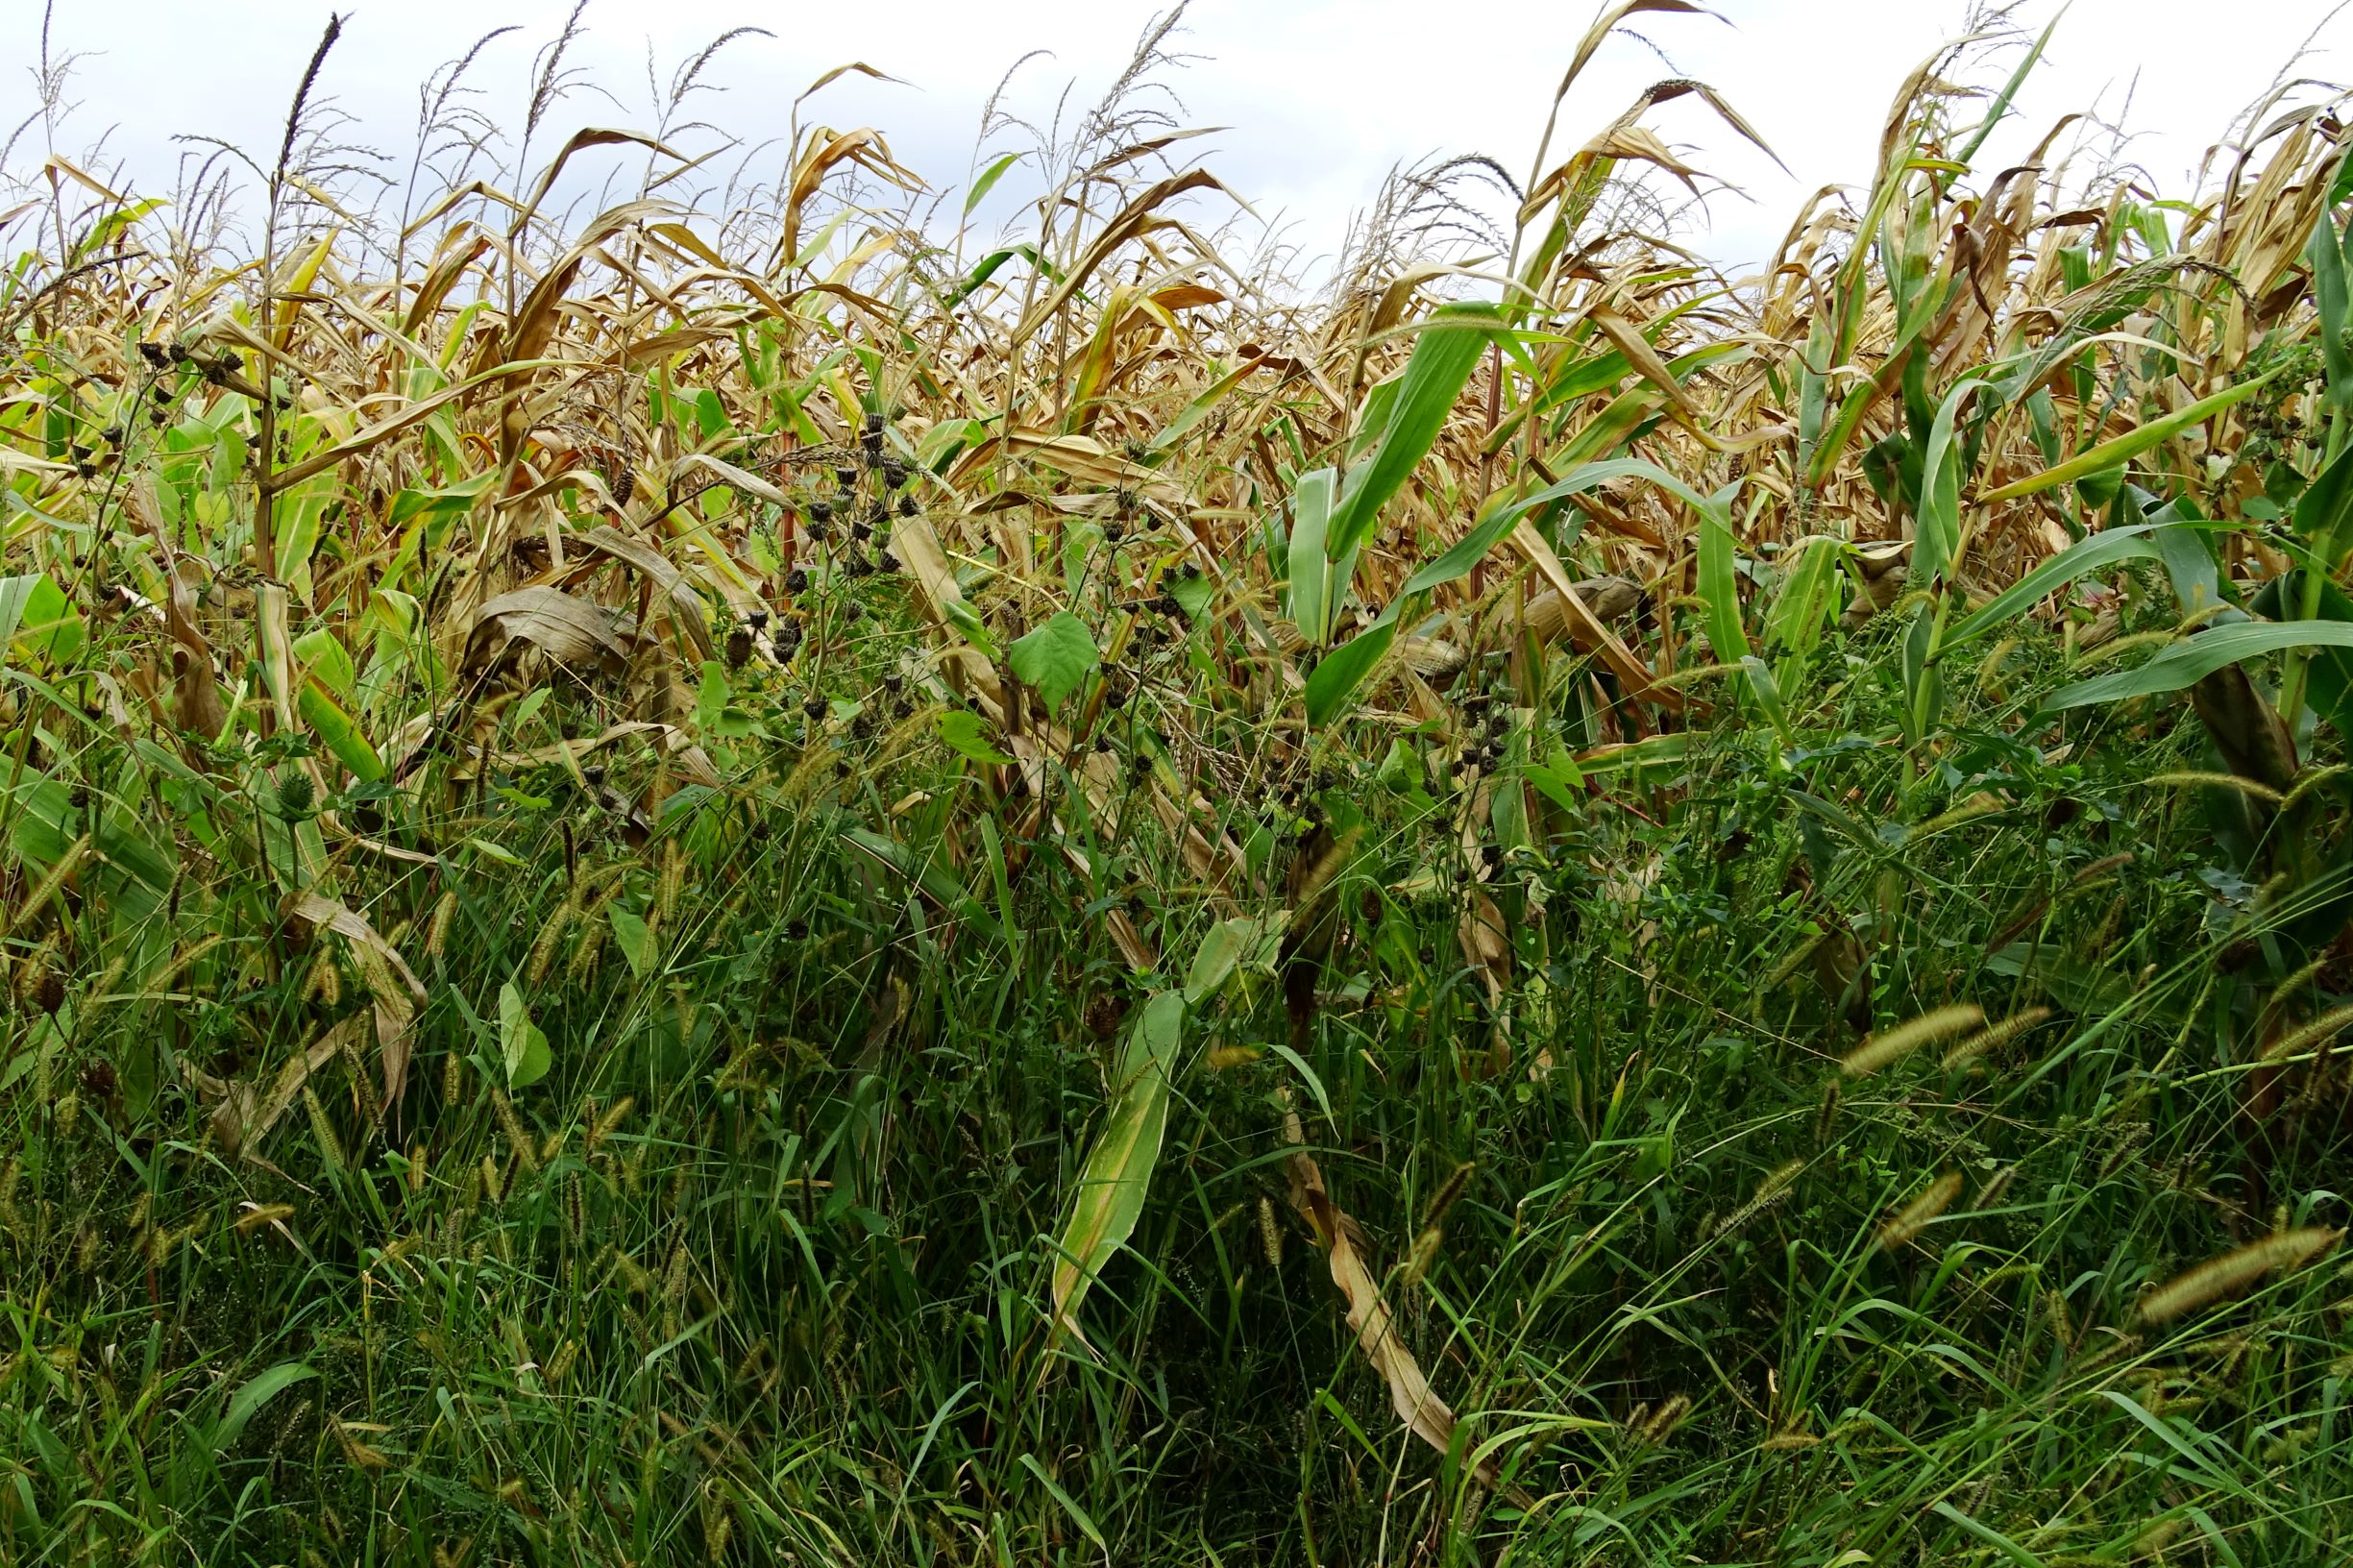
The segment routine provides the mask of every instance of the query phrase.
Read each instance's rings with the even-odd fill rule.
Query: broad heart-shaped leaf
[[[2170,646],[2139,667],[2070,685],[2053,694],[2043,705],[2047,712],[2179,690],[2225,666],[2246,658],[2292,648],[2353,648],[2353,624],[2324,620],[2284,623],[2244,623],[2216,627]]]
[[[1099,664],[1099,651],[1085,623],[1069,611],[1062,611],[1011,645],[1006,654],[1013,674],[1042,694],[1049,709],[1059,706]]]
[[[509,1089],[522,1089],[544,1078],[552,1063],[547,1037],[533,1024],[520,991],[510,982],[502,984],[500,994],[500,1029],[502,1059]]]
[[[937,722],[943,740],[957,752],[977,762],[1002,766],[1015,760],[990,744],[986,734],[986,722],[977,714],[963,710],[951,710],[941,715]]]
[[[1070,1216],[1060,1238],[1052,1281],[1054,1333],[1079,1335],[1076,1310],[1100,1268],[1132,1234],[1142,1207],[1164,1133],[1171,1079],[1181,1042],[1185,997],[1173,989],[1156,993],[1140,1012],[1122,1055],[1112,1112],[1099,1134],[1082,1170]]]
[[[1331,516],[1326,542],[1326,558],[1336,561],[1350,555],[1374,527],[1381,510],[1428,453],[1483,350],[1505,328],[1497,307],[1485,303],[1459,303],[1439,306],[1424,325],[1385,419],[1379,447]]]

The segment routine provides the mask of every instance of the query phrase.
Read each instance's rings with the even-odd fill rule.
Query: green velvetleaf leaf
[[[993,747],[987,738],[988,726],[980,715],[965,710],[951,710],[942,714],[937,722],[942,738],[950,748],[974,761],[997,766],[1010,765],[1014,759]]]
[[[1006,653],[1013,674],[1042,694],[1049,709],[1057,707],[1100,665],[1099,650],[1085,623],[1070,611],[1061,611],[1011,645]]]

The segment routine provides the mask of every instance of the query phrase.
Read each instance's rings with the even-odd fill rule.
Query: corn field
[[[2288,74],[2174,193],[2116,175],[2063,123],[2016,167],[1981,157],[2051,35],[1973,36],[1895,84],[1882,132],[1751,277],[1728,277],[1657,218],[1707,178],[1649,123],[1682,97],[1760,148],[1733,84],[1663,80],[1618,111],[1581,81],[1611,37],[1697,7],[1618,0],[1574,47],[1526,176],[1480,159],[1399,170],[1311,288],[1234,239],[1237,202],[1158,95],[1178,14],[1154,20],[1123,75],[1047,135],[997,117],[961,185],[903,166],[883,131],[821,123],[832,70],[802,91],[773,185],[722,182],[690,95],[733,34],[679,65],[653,129],[573,128],[563,35],[542,51],[526,123],[502,138],[466,93],[479,43],[425,84],[415,156],[364,180],[322,110],[341,24],[328,26],[273,149],[201,149],[167,200],[19,132],[0,199],[0,1559],[32,1563],[2353,1563],[2353,1296],[2340,1253],[2353,1092],[2337,1035],[2353,1017],[2353,338],[2345,96]]]

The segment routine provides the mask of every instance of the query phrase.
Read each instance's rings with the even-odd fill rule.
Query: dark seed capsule
[[[905,678],[903,674],[895,672],[884,675],[880,681],[886,691],[895,694],[898,693],[903,687]]]
[[[866,612],[864,605],[853,601],[844,606],[844,618],[846,622],[855,623],[863,619]]]
[[[43,1013],[54,1017],[64,1005],[66,990],[63,978],[56,969],[49,969],[42,974],[36,987],[34,999]]]
[[[772,654],[779,664],[790,663],[798,649],[799,642],[797,637],[789,637],[780,631],[772,642]]]
[[[891,712],[895,721],[902,721],[911,716],[914,710],[914,703],[906,697],[900,697],[893,702]]]
[[[822,698],[813,698],[806,700],[802,705],[805,716],[812,722],[821,720],[826,712],[827,704]]]
[[[863,428],[867,435],[879,435],[883,430],[885,424],[884,416],[879,411],[870,411],[865,414]]]
[[[767,609],[757,609],[748,613],[746,618],[747,625],[755,632],[762,630],[768,625],[772,615]]]
[[[738,625],[727,637],[724,649],[726,665],[732,670],[740,669],[749,660],[754,645],[754,640],[750,627]]]
[[[634,492],[635,478],[633,471],[625,470],[611,487],[616,507],[625,507],[628,505]]]
[[[786,934],[789,940],[797,942],[805,941],[810,933],[807,920],[797,918],[789,921],[786,927]]]
[[[851,490],[857,482],[858,472],[854,467],[843,466],[832,470],[839,488],[844,491]]]
[[[895,491],[905,484],[908,475],[905,463],[895,458],[885,458],[881,470],[886,487]]]
[[[897,505],[898,516],[912,520],[919,514],[919,506],[913,492],[900,494]]]
[[[833,509],[828,502],[819,500],[810,502],[807,509],[810,517],[814,522],[821,523],[830,520]]]

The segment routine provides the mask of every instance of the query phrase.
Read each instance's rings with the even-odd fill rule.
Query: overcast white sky
[[[1197,144],[1211,167],[1310,254],[1328,253],[1391,164],[1435,153],[1486,152],[1525,180],[1553,89],[1592,11],[1574,0],[1194,0],[1179,45],[1197,59],[1174,78],[1189,124],[1230,128]],[[727,92],[700,100],[701,113],[749,142],[781,134],[791,99],[824,68],[862,59],[906,85],[848,78],[829,88],[809,112],[823,123],[880,127],[902,161],[940,185],[962,184],[984,101],[1008,66],[1030,49],[1053,52],[1024,68],[1014,103],[1042,116],[1067,83],[1088,102],[1123,63],[1154,6],[1143,0],[905,0],[846,4],[746,0],[592,0],[576,59],[620,104],[580,95],[555,112],[550,141],[578,125],[649,126],[648,50],[662,75],[727,27],[765,26],[777,36],[737,42],[711,75]],[[1695,162],[1746,190],[1710,199],[1702,248],[1728,262],[1767,255],[1803,198],[1822,184],[1865,182],[1890,94],[1908,70],[1962,27],[1962,0],[1717,0],[1724,19],[1653,14],[1607,46],[1565,107],[1560,141],[1573,148],[1653,81],[1680,74],[1709,82],[1751,120],[1793,171],[1778,171],[1689,97],[1660,109],[1650,123]],[[2129,152],[2169,195],[2184,192],[2189,168],[2317,26],[2318,46],[2298,74],[2353,81],[2353,12],[2316,0],[2074,0],[2006,138],[2014,149],[2033,142],[2063,113],[2091,107],[2140,134]],[[202,132],[274,153],[285,101],[329,14],[323,0],[61,0],[51,47],[83,52],[71,93],[81,107],[59,142],[70,155],[97,140],[149,191],[169,186],[176,132]],[[570,0],[338,0],[350,17],[324,84],[375,145],[405,155],[420,80],[491,26],[523,28],[490,46],[476,76],[501,122],[519,125],[533,51],[559,29]],[[0,0],[0,59],[25,62],[0,85],[7,124],[30,110],[42,0]],[[2051,0],[2025,0],[2018,19],[2039,28],[2056,11]]]

